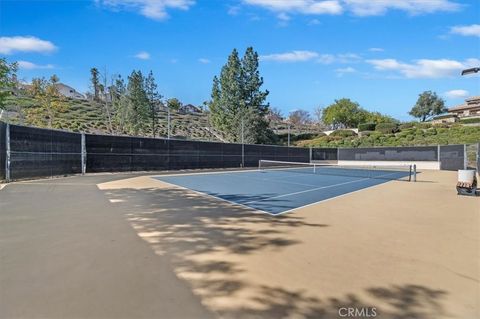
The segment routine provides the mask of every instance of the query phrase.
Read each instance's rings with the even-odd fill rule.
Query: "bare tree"
[[[305,110],[299,109],[290,113],[288,119],[289,123],[293,125],[303,125],[308,124],[312,122],[310,113]]]

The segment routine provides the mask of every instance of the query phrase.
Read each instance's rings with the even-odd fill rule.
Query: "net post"
[[[6,132],[5,136],[6,150],[5,170],[5,179],[7,183],[10,182],[11,178],[11,171],[10,173],[11,167],[11,154],[10,135],[10,124],[6,123]]]
[[[463,154],[464,158],[464,168],[462,169],[466,170],[468,167],[468,159],[467,148],[467,144],[462,145],[464,146],[464,150]]]
[[[312,147],[309,147],[309,161],[312,162],[313,158]]]
[[[417,180],[417,173],[416,164],[414,164],[413,167],[413,173],[412,176],[413,174],[412,178],[413,176],[413,182],[416,182]]]
[[[437,158],[439,170],[443,169],[441,167],[441,160],[440,156],[441,152],[441,148],[439,144],[437,146]]]

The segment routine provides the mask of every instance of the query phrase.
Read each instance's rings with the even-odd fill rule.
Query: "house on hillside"
[[[181,113],[188,114],[193,114],[200,113],[202,112],[200,108],[191,104],[185,104],[187,105],[182,105],[179,110]]]
[[[480,118],[480,96],[475,96],[469,98],[465,100],[465,103],[452,107],[448,109],[447,113],[443,114],[437,116],[432,119],[432,123],[436,124],[439,123],[453,123],[458,121],[462,119]]]
[[[61,95],[62,95],[68,98],[77,99],[86,99],[86,96],[78,92],[73,88],[69,86],[62,83],[57,83],[59,84],[56,84],[57,89]]]
[[[460,118],[480,118],[480,96],[475,96],[469,98],[465,100],[465,103],[456,106],[448,109],[448,113],[450,114],[454,114]]]

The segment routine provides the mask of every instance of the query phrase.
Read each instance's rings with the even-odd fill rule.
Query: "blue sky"
[[[20,77],[28,82],[33,77],[57,74],[63,82],[83,92],[88,90],[89,69],[94,66],[111,74],[121,74],[126,77],[133,69],[153,70],[162,94],[167,97],[177,97],[185,103],[200,104],[210,98],[211,82],[234,47],[242,53],[250,45],[261,55],[261,72],[265,82],[264,87],[270,91],[268,101],[285,112],[300,108],[311,110],[317,106],[327,106],[337,98],[348,97],[367,109],[389,114],[403,120],[409,120],[407,113],[423,90],[432,90],[443,96],[449,107],[461,103],[467,96],[480,95],[480,79],[478,75],[459,77],[459,71],[465,67],[480,66],[480,0],[277,0],[146,0],[42,1],[1,0],[0,5],[0,55],[11,61],[20,61]]]

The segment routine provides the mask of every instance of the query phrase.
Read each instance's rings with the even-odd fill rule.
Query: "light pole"
[[[170,139],[170,108],[171,107],[167,106],[167,138]]]
[[[288,134],[287,147],[290,147],[290,129],[291,127],[289,122],[288,125]]]
[[[480,72],[480,67],[473,67],[475,68],[471,68],[463,70],[461,73],[462,77],[464,75],[472,74]]]

